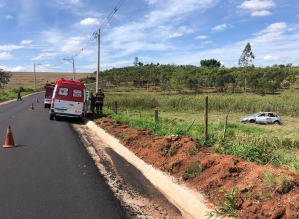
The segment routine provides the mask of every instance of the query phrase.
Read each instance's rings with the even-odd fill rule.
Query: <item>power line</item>
[[[115,13],[116,13],[119,8],[124,2],[126,0],[120,0],[120,2],[118,4],[110,14],[108,17],[100,27],[99,29],[102,30],[104,29],[112,18]]]
[[[106,26],[107,26],[109,22],[112,18],[113,16],[118,10],[125,1],[126,0],[120,0],[118,4],[117,5],[106,19],[101,25],[99,28],[100,30],[104,30]],[[90,38],[85,44],[75,55],[71,57],[72,59],[77,56],[87,48],[98,36],[98,29],[94,32],[93,32],[92,36]]]

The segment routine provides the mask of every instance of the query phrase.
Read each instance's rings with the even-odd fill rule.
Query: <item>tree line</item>
[[[299,72],[298,66],[292,66],[292,64],[284,65],[276,65],[264,67],[256,67],[252,66],[227,68],[223,66],[214,67],[186,65],[180,65],[178,66],[169,64],[165,65],[155,64],[151,63],[143,66],[131,66],[119,68],[114,68],[100,72],[100,79],[107,81],[117,86],[132,84],[134,81],[134,85],[140,87],[150,84],[152,87],[157,88],[162,91],[170,90],[174,90],[180,93],[187,89],[194,91],[196,93],[202,92],[208,88],[213,88],[217,90],[217,92],[245,92],[248,90],[255,93],[274,93],[279,91],[283,88],[288,88],[295,83]]]
[[[256,67],[251,63],[255,57],[251,49],[250,43],[247,43],[238,61],[238,67],[228,68],[222,65],[220,61],[214,59],[200,60],[200,66],[167,64],[165,65],[157,63],[144,64],[139,61],[137,56],[134,60],[133,66],[118,68],[113,68],[100,73],[101,80],[105,80],[117,86],[133,83],[133,85],[141,87],[149,84],[155,88],[159,85],[159,89],[163,91],[168,90],[174,90],[180,93],[187,89],[194,91],[196,93],[202,92],[209,88],[213,88],[220,92],[245,92],[249,91],[262,94],[279,92],[283,88],[288,88],[295,83],[299,72],[298,66],[292,66],[292,64],[282,65],[276,65],[264,67]]]

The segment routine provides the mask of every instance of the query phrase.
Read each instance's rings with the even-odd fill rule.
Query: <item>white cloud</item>
[[[207,39],[209,37],[205,35],[201,35],[194,38],[197,39],[201,39],[199,40]]]
[[[201,43],[205,45],[206,45],[214,43],[211,41],[205,41]]]
[[[146,35],[146,32],[144,24],[138,23],[131,23],[129,24],[114,28],[113,30],[109,32],[106,38],[103,38],[104,41],[109,41],[113,42],[113,46],[115,45],[116,47],[121,46],[125,43],[131,41],[135,42],[144,41],[148,38],[149,42],[153,36],[154,37],[156,36],[155,35],[148,33]],[[159,27],[155,29],[158,30],[154,33],[158,33],[161,34]],[[166,36],[170,35],[168,31]],[[162,29],[165,31],[165,28]],[[151,37],[147,36],[151,35]]]
[[[11,54],[7,52],[3,52],[1,53],[0,54],[0,60],[8,60],[12,58]]]
[[[13,72],[22,72],[26,71],[26,68],[19,66],[13,68],[9,68],[6,70]]]
[[[20,44],[29,44],[33,42],[32,40],[22,40]]]
[[[15,18],[13,16],[9,15],[8,15],[4,18],[8,20]]]
[[[47,52],[39,54],[37,57],[32,58],[31,60],[48,60],[53,59],[59,54],[55,53],[48,53]]]
[[[102,51],[104,55],[108,49],[109,51],[110,56],[108,55],[102,56],[104,60],[105,59],[110,61],[110,59],[115,58],[121,57],[127,55],[129,55],[135,52],[142,51],[169,51],[173,49],[172,47],[166,44],[146,41],[147,40],[142,41],[138,40],[140,41],[132,42],[124,42],[120,43],[116,41],[112,43],[109,47],[109,49],[107,47],[103,47]],[[113,53],[110,52],[115,50],[116,48],[117,52]]]
[[[175,49],[175,46],[170,45],[167,40],[174,37],[177,37],[195,32],[189,24],[183,23],[184,19],[194,13],[201,13],[217,4],[219,0],[204,0],[200,1],[196,0],[168,0],[162,1],[146,0],[151,10],[137,20],[111,29],[102,39],[106,46],[101,50],[104,54],[106,47],[110,53],[116,49],[118,51],[116,55],[111,55],[119,57],[140,51],[144,51],[148,50],[153,51],[167,51]]]
[[[170,35],[169,34],[168,38],[172,38],[179,37],[183,35],[182,33],[174,33]]]
[[[146,21],[148,26],[156,26],[163,23],[171,21],[174,24],[180,21],[189,16],[189,14],[195,12],[200,13],[214,6],[218,3],[218,1],[212,0],[200,0],[202,1],[194,0],[168,0],[160,1],[148,0],[149,4],[151,4],[154,8],[150,13],[145,16]]]
[[[159,0],[145,0],[147,1],[149,5],[153,5],[159,2],[157,1]]]
[[[83,46],[80,46],[82,41],[85,39],[82,37],[70,37],[69,39],[65,40],[64,41],[64,45],[62,46],[60,46],[60,51],[70,53],[78,52],[78,50]]]
[[[260,11],[256,11],[252,12],[251,16],[267,16],[272,15],[272,13],[268,11],[264,10]]]
[[[180,28],[179,26],[179,30],[182,32],[190,34],[194,32],[192,29],[188,28],[185,26],[181,26]]]
[[[255,35],[267,34],[272,33],[282,33],[287,30],[288,27],[287,26],[285,22],[280,22],[278,23],[274,23],[270,25],[265,29],[263,30],[258,33],[254,34]]]
[[[74,53],[79,51],[84,45],[87,41],[85,37],[80,37],[81,36],[73,37],[66,37],[66,34],[61,31],[56,29],[51,29],[53,30],[49,30],[43,31],[40,37],[43,40],[34,40],[39,43],[41,48],[42,48],[42,53],[40,53],[37,57],[33,58],[37,60],[42,59],[47,59],[45,58],[49,56],[47,54],[55,54],[58,52],[64,57],[62,58],[75,54],[71,54],[69,53]],[[50,55],[49,59],[54,59]],[[87,36],[85,35],[86,37],[90,37],[89,33]],[[80,32],[77,34],[79,35],[82,33]],[[42,42],[44,43],[40,43],[40,41]]]
[[[213,31],[222,31],[226,29],[227,28],[227,24],[221,24],[223,25],[219,25],[212,28]]]
[[[131,6],[125,3],[117,12],[101,36],[101,68],[131,65],[134,57],[139,57],[141,62],[146,63],[152,62],[186,64],[192,63],[198,66],[198,60],[214,58],[229,66],[238,65],[238,59],[246,43],[250,41],[255,57],[254,64],[258,66],[268,64],[267,61],[280,59],[272,62],[287,62],[298,63],[299,36],[297,23],[299,15],[295,8],[287,4],[281,5],[276,0],[228,0],[223,8],[223,1],[219,0],[141,0],[140,4]],[[71,65],[64,58],[74,57],[76,68],[80,69],[86,65],[92,70],[96,67],[97,43],[94,39],[81,54],[81,49],[85,48],[87,40],[90,39],[94,27],[98,27],[110,11],[115,5],[108,3],[99,8],[95,0],[54,0],[46,3],[53,12],[53,19],[48,23],[42,10],[44,2],[40,1],[36,4],[37,0],[28,0],[31,4],[27,4],[27,0],[21,0],[26,5],[36,5],[37,10],[31,10],[28,16],[37,23],[23,22],[27,25],[21,26],[18,21],[22,20],[19,14],[12,10],[2,13],[3,25],[7,25],[6,29],[10,29],[9,25],[15,25],[14,29],[18,28],[20,33],[11,34],[11,42],[7,41],[5,45],[0,43],[0,57],[12,60],[6,61],[15,64],[5,64],[10,67],[25,66],[28,70],[27,63],[45,63],[48,59],[50,64],[61,65],[54,70],[61,71],[66,66],[68,71]],[[291,12],[292,8],[295,15],[293,20],[282,20],[274,21],[276,17],[281,17],[281,13]],[[4,20],[7,14],[14,15],[13,21]],[[234,28],[231,34],[224,37],[221,33]],[[250,28],[242,29],[246,26],[254,27],[255,35]],[[253,18],[260,18],[267,15],[267,21]],[[279,10],[274,11],[272,7],[280,6]],[[242,17],[251,14],[251,19]],[[210,32],[219,34],[210,36]],[[38,12],[38,17],[32,12]],[[33,40],[29,45],[27,40]],[[8,2],[5,0],[0,0],[0,2]],[[61,6],[57,8],[56,2]],[[77,8],[85,5],[85,8]],[[62,12],[66,7],[70,8]]]
[[[77,7],[81,7],[83,6],[83,2],[80,0],[55,0],[56,4],[56,6],[60,7],[58,8],[67,9]]]
[[[263,59],[265,60],[263,61],[270,62],[276,61],[280,58],[274,56],[266,55]]]
[[[23,48],[23,46],[9,45],[2,45],[4,46],[0,46],[0,52],[1,50],[4,51],[11,51],[17,49]]]
[[[103,15],[97,11],[88,10],[84,11],[78,10],[79,11],[75,11],[74,14],[79,17],[92,17],[90,16],[95,17],[100,17]]]
[[[63,33],[61,31],[57,30],[53,29],[55,30],[45,30],[42,34],[41,38],[46,40],[47,43],[51,44],[52,47],[57,47],[55,46],[60,45],[63,40],[63,36],[62,35]]]
[[[261,1],[263,0],[247,0],[249,1],[244,1],[241,5],[237,6],[237,8],[246,9],[256,11],[254,10],[259,10],[267,8],[274,7],[275,5],[275,3],[273,1],[269,0]]]
[[[80,25],[87,26],[101,25],[100,24],[100,23],[97,19],[93,18],[87,18],[85,19],[81,21],[80,20]]]

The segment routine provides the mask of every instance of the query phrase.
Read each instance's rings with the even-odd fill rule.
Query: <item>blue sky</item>
[[[74,59],[75,72],[92,72],[97,70],[98,47],[97,40],[93,35],[101,26],[100,41],[100,64],[101,70],[127,66],[133,66],[134,58],[138,57],[139,61],[145,64],[152,63],[200,66],[200,60],[207,59],[215,59],[219,61],[226,67],[238,66],[238,60],[248,41],[255,56],[253,64],[260,67],[291,63],[295,66],[299,65],[299,0],[153,0],[8,0],[0,0],[0,68],[9,71],[25,71],[33,72],[35,63],[37,72],[72,72],[72,62],[64,59]],[[115,14],[111,17],[114,8],[118,8]],[[110,19],[106,26],[103,26],[109,17]]]

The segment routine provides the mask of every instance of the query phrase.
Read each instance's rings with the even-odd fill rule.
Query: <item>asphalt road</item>
[[[50,121],[48,109],[44,108],[42,93],[23,98],[23,101],[14,101],[8,104],[0,106],[0,142],[3,146],[5,142],[7,129],[10,124],[14,141],[18,147],[10,148],[0,148],[0,218],[41,218],[45,219],[50,218],[86,218],[90,219],[97,218],[107,218],[111,219],[118,218],[126,218],[124,211],[119,202],[112,193],[79,139],[72,128],[69,122],[65,120],[57,121]],[[34,110],[29,110],[32,103]],[[38,103],[35,102],[38,97]]]

